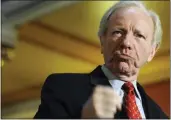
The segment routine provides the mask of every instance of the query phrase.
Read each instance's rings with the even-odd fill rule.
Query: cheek
[[[141,47],[140,45],[137,49],[137,58],[140,63],[142,62],[143,63],[147,61],[149,54],[149,48],[146,46],[141,45]]]
[[[106,42],[108,49],[113,50],[115,50],[118,45],[120,40],[119,39],[109,38]]]
[[[113,53],[116,47],[117,43],[114,41],[110,39],[108,39],[104,42],[103,49],[104,55],[106,59],[109,59],[107,60],[111,59],[111,58],[113,55]]]

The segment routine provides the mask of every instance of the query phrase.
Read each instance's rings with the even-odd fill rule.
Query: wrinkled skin
[[[101,44],[101,52],[103,53],[104,57],[105,65],[112,71],[115,76],[124,81],[132,81],[137,79],[138,74],[139,70],[144,64],[145,63],[151,61],[155,54],[157,49],[156,45],[151,41],[153,41],[154,25],[151,17],[138,8],[134,7],[130,7],[132,8],[123,8],[118,10],[113,14],[111,16],[108,22],[108,28],[103,36],[100,36]]]

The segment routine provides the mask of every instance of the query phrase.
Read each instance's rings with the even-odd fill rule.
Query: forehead
[[[152,18],[146,13],[142,10],[136,7],[133,7],[129,8],[121,8],[117,10],[117,11],[112,14],[109,20],[109,22],[110,26],[115,25],[123,25],[121,26],[125,25],[125,26],[129,25],[133,25],[140,28],[140,27],[145,29],[149,29],[153,31],[154,26],[153,23]]]

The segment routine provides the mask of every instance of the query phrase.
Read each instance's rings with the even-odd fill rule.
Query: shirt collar
[[[108,79],[112,86],[115,90],[120,91],[122,86],[125,82],[121,80],[114,76],[112,72],[104,65],[103,64],[101,68],[105,75]],[[141,101],[141,98],[137,88],[137,80],[135,80],[131,82],[133,85],[135,89],[136,93],[138,95],[138,99],[139,97]]]

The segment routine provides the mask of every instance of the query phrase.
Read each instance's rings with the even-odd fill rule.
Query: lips
[[[124,54],[115,54],[118,59],[123,60],[134,60],[134,58],[128,55]]]
[[[122,58],[133,58],[131,56],[124,54],[119,54],[118,56]]]

